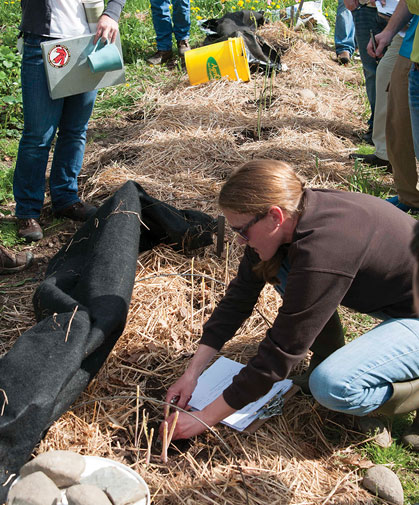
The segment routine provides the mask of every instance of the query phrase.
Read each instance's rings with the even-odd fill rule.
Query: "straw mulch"
[[[172,445],[167,465],[160,461],[161,446],[156,435],[164,411],[158,401],[163,399],[168,386],[182,374],[199,340],[202,325],[224,293],[225,285],[234,275],[242,252],[229,235],[223,257],[217,257],[212,246],[188,256],[162,246],[141,255],[126,329],[102,370],[73,408],[53,425],[37,451],[67,449],[122,461],[140,473],[149,485],[153,504],[296,504],[372,504],[375,500],[358,485],[362,471],[369,463],[356,456],[355,449],[364,439],[356,430],[352,418],[325,410],[308,397],[297,395],[288,401],[283,415],[269,420],[253,435],[238,433],[221,425],[193,440]],[[235,167],[254,157],[277,158],[292,163],[312,186],[348,187],[347,178],[352,166],[347,157],[357,139],[353,132],[363,128],[364,97],[360,69],[340,67],[331,59],[332,51],[320,37],[296,35],[279,24],[263,28],[263,36],[275,44],[289,47],[282,59],[290,69],[272,79],[254,75],[249,83],[221,81],[190,87],[187,78],[171,79],[157,87],[142,83],[132,84],[144,88],[145,93],[134,109],[120,119],[93,120],[89,134],[101,139],[88,145],[85,161],[84,197],[100,202],[128,179],[136,180],[153,196],[183,208],[190,207],[217,215],[216,196],[222,183]],[[244,362],[254,354],[281,300],[270,286],[263,291],[253,315],[223,351],[226,356]],[[154,431],[150,463],[146,464],[147,443],[146,431]],[[30,326],[25,307],[16,334]]]

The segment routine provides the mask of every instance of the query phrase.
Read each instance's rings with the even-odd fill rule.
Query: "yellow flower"
[[[238,6],[241,7],[245,4],[244,3],[243,0],[239,0],[237,3]]]
[[[130,87],[130,84],[128,83],[125,84],[126,87]]]
[[[202,16],[198,15],[197,14],[196,19],[199,20],[203,19]]]

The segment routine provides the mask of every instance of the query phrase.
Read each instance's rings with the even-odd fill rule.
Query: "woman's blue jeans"
[[[190,1],[188,0],[163,0],[150,0],[153,24],[156,34],[157,49],[161,51],[168,51],[172,49],[172,32],[175,36],[175,38],[178,42],[189,38],[190,30]],[[173,11],[171,16],[169,7],[171,2]]]
[[[335,49],[337,56],[344,51],[348,51],[351,57],[355,50],[355,28],[352,13],[345,7],[344,0],[338,0],[338,3],[335,26],[335,33],[334,37],[335,41]]]
[[[96,96],[96,91],[89,92],[55,100],[50,99],[40,44],[42,41],[51,39],[25,34],[21,74],[24,121],[24,128],[19,146],[14,177],[13,190],[16,203],[16,217],[21,218],[33,218],[38,219],[44,202],[45,184],[45,177],[49,154],[52,142],[58,128],[58,133],[53,156],[49,183],[52,203],[54,211],[58,211],[79,201],[77,178],[81,170],[86,140],[86,133]]]
[[[336,351],[315,368],[310,377],[309,386],[314,398],[322,405],[332,410],[363,416],[375,410],[390,398],[393,390],[392,383],[408,381],[419,377],[419,318],[401,319],[387,319],[372,330],[357,338]],[[289,267],[288,260],[284,260],[279,273],[280,284],[277,288],[280,293],[284,294]]]
[[[412,128],[412,133],[416,158],[419,160],[419,69],[413,65],[409,73],[409,103],[411,120]]]

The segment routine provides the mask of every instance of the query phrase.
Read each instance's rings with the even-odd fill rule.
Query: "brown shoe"
[[[0,245],[0,274],[7,274],[17,272],[25,269],[29,267],[32,263],[33,259],[33,255],[29,252],[20,252],[15,254],[7,249]]]
[[[164,51],[158,50],[154,55],[150,57],[146,60],[149,64],[154,65],[160,65],[168,62],[172,59],[173,55],[173,54],[172,50],[166,51]]]
[[[39,223],[36,219],[32,218],[26,219],[19,219],[19,217],[17,221],[18,225],[18,236],[24,238],[28,242],[41,240],[43,238],[43,234],[42,229]]]
[[[349,64],[351,57],[349,52],[347,51],[342,51],[341,53],[337,54],[337,59],[338,63],[345,66]]]
[[[178,52],[180,58],[183,58],[186,52],[190,50],[191,50],[191,48],[187,39],[176,42],[178,43],[177,44]]]
[[[92,216],[96,214],[97,208],[94,206],[84,202],[79,201],[54,213],[55,216],[60,218],[64,217],[76,221],[86,221]]]

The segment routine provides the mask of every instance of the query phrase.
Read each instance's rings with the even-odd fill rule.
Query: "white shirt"
[[[89,27],[81,0],[54,0],[51,3],[51,15],[50,36],[53,37],[62,38],[88,34],[90,33]]]

